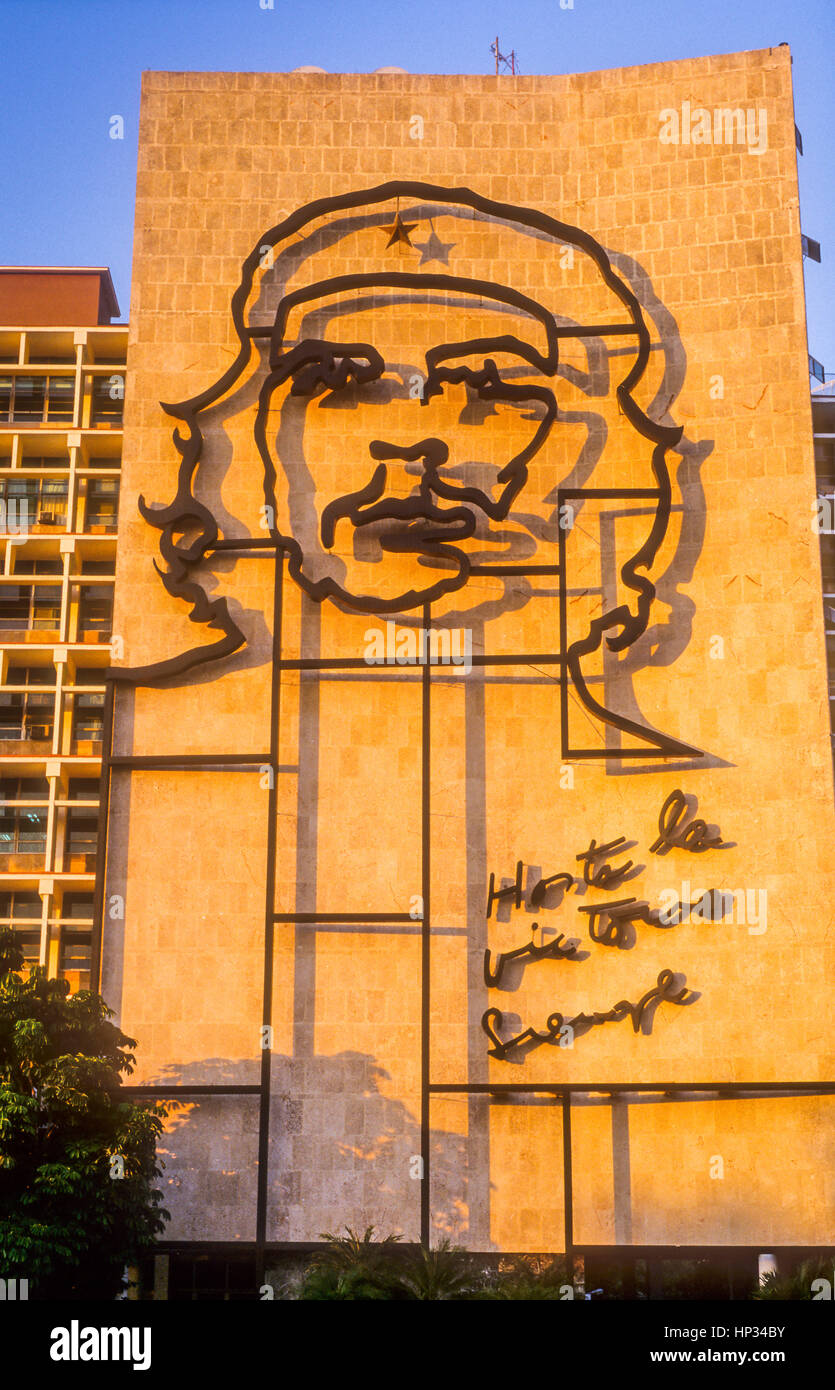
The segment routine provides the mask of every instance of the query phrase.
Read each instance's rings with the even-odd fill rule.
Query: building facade
[[[4,267],[0,269],[0,509],[3,572],[0,576],[0,798],[0,922],[19,932],[27,960],[70,982],[72,990],[90,987],[105,675],[112,658],[110,644],[115,566],[127,327],[110,323],[120,313],[108,270],[100,268]]]
[[[119,566],[103,745],[108,864],[98,892],[103,992],[139,1045],[138,1091],[175,1098],[164,1153],[169,1252],[177,1259],[242,1252],[260,1281],[283,1257],[348,1224],[434,1243],[446,1236],[476,1253],[551,1252],[658,1259],[672,1248],[744,1257],[833,1246],[830,846],[835,816],[789,53],[785,48],[560,78],[149,73],[143,84]]]
[[[833,758],[835,758],[835,382],[830,380],[813,387],[812,402],[815,461],[818,483],[816,523],[820,529],[825,628],[831,721],[833,736]]]

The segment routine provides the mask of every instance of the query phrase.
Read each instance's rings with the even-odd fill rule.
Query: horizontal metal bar
[[[635,324],[633,322],[595,325],[582,325],[558,327],[553,331],[555,337],[576,338],[591,338],[603,336],[621,335],[638,336],[638,330]],[[263,327],[249,327],[245,329],[246,336],[252,339],[270,339],[275,331],[274,327],[265,326]]]
[[[561,570],[559,565],[540,565],[524,566],[483,564],[470,566],[470,574],[474,576],[494,575],[503,576],[535,576],[539,575],[560,576]]]
[[[212,545],[207,547],[206,553],[211,553],[217,551],[233,550],[240,549],[244,550],[256,548],[263,549],[284,549],[283,545],[270,536],[265,537],[244,537],[220,539]]]
[[[122,755],[114,756],[110,759],[110,767],[161,770],[181,768],[185,769],[210,770],[213,766],[224,767],[239,765],[244,766],[261,766],[270,764],[270,753],[260,754],[210,754],[147,756]]]
[[[343,658],[317,658],[283,659],[277,663],[279,669],[292,670],[368,670],[370,674],[378,674],[385,670],[397,669],[401,671],[409,667],[418,668],[425,666],[454,673],[457,666],[464,663],[435,660],[423,662],[416,658],[402,663],[382,661],[370,662],[364,658],[347,657]],[[548,664],[561,664],[563,660],[562,654],[550,652],[546,653],[535,653],[495,655],[471,655],[468,660],[472,666]]]
[[[345,924],[398,923],[405,922],[418,925],[420,920],[407,913],[348,913],[344,914],[332,913],[308,913],[275,913],[273,919],[276,923],[325,924]]]
[[[658,488],[650,489],[628,488],[615,489],[597,488],[558,488],[559,498],[570,497],[616,500],[645,499],[656,500],[661,496]]]
[[[585,1256],[609,1256],[614,1253],[638,1259],[690,1258],[723,1254],[731,1258],[737,1254],[742,1258],[758,1255],[764,1251],[789,1253],[810,1251],[816,1254],[828,1250],[835,1250],[835,1246],[803,1244],[791,1245],[779,1245],[769,1241],[761,1241],[754,1245],[634,1245],[628,1244],[594,1245],[575,1242],[573,1248],[575,1253]]]
[[[565,751],[563,762],[578,759],[599,759],[603,757],[608,759],[621,758],[637,758],[641,757],[656,758],[679,759],[684,756],[681,751],[672,751],[647,746],[643,748],[627,749],[570,749]]]
[[[118,1094],[125,1094],[133,1096],[160,1097],[180,1095],[260,1095],[261,1089],[260,1085],[212,1085],[173,1084],[169,1086],[163,1085],[138,1086],[124,1085],[119,1088]]]
[[[535,565],[529,566],[497,565],[471,565],[469,573],[473,575],[484,575],[493,574],[501,576],[526,575],[559,575],[561,571],[558,565]],[[207,547],[206,554],[223,551],[244,551],[253,549],[274,550],[283,550],[283,546],[269,537],[261,538],[237,538],[217,541],[214,545]],[[86,579],[82,576],[77,583],[87,583]],[[17,582],[14,575],[9,580]],[[37,582],[37,575],[32,582]]]
[[[632,1093],[659,1092],[670,1093],[699,1091],[732,1094],[757,1091],[766,1094],[789,1092],[835,1094],[835,1082],[723,1082],[585,1083],[563,1082],[523,1083],[489,1083],[430,1083],[429,1090],[434,1093],[464,1093],[471,1094],[552,1092],[556,1094],[569,1093],[578,1094],[595,1092],[612,1093]]]

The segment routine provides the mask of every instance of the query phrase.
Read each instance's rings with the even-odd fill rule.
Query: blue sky
[[[417,72],[492,72],[491,43],[498,33],[503,51],[516,50],[522,73],[566,73],[790,44],[793,53],[796,118],[804,139],[804,157],[799,160],[802,222],[805,232],[823,243],[823,264],[805,263],[810,350],[835,376],[835,328],[830,307],[835,297],[835,236],[831,236],[835,116],[835,6],[831,0],[642,0],[573,0],[573,9],[561,9],[560,0],[425,0],[358,0],[274,0],[273,10],[260,8],[269,0],[0,0],[4,195],[0,203],[0,264],[109,264],[125,318],[129,299],[140,72],[144,69],[281,71],[312,63],[331,71],[367,72],[389,64]],[[115,113],[125,117],[125,140],[109,139],[109,118]]]

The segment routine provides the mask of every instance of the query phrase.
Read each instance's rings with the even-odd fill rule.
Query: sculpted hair
[[[168,506],[151,506],[140,496],[138,507],[146,522],[160,531],[159,552],[165,568],[155,561],[155,567],[169,595],[191,604],[190,620],[223,634],[216,642],[202,645],[171,659],[144,667],[111,667],[111,678],[136,684],[149,684],[231,654],[246,644],[245,636],[231,616],[226,598],[209,596],[192,573],[209,552],[221,547],[216,517],[194,494],[203,443],[200,415],[223,398],[240,380],[252,357],[255,336],[271,336],[271,330],[248,327],[244,316],[258,270],[273,269],[274,259],[265,266],[265,255],[317,220],[357,209],[372,209],[399,197],[472,210],[484,220],[575,247],[592,260],[604,284],[624,307],[630,322],[615,325],[615,331],[626,333],[638,344],[635,359],[616,392],[621,410],[638,432],[655,443],[653,470],[667,511],[640,552],[623,569],[625,584],[639,594],[635,615],[624,606],[597,621],[593,644],[598,644],[603,630],[620,627],[621,633],[608,639],[612,649],[628,645],[646,627],[655,587],[635,570],[652,562],[666,530],[670,487],[664,452],[680,440],[682,428],[656,424],[640,408],[632,395],[649,362],[650,335],[635,294],[612,267],[604,249],[587,233],[541,212],[491,200],[464,188],[447,188],[422,182],[394,180],[376,187],[325,198],[307,204],[262,235],[242,265],[241,278],[231,300],[232,319],[239,346],[235,360],[208,389],[179,403],[161,402],[163,410],[178,422],[172,438],[180,458],[176,495]],[[382,284],[413,289],[452,289],[496,297],[498,286],[453,275],[383,272],[378,274],[335,277],[317,286],[325,292]],[[499,297],[512,306],[534,314],[545,327],[549,351],[543,356],[530,349],[522,354],[541,371],[555,373],[558,343],[552,332],[553,315],[517,290],[502,287]],[[337,387],[362,368],[355,362],[319,359],[310,363],[309,380]],[[272,382],[286,380],[299,366],[292,353],[281,356],[273,339],[270,356]],[[289,554],[291,574],[298,578],[300,556],[294,538],[273,531],[268,544]],[[307,289],[283,297],[279,318],[295,297],[304,298]],[[608,329],[613,325],[588,325],[587,337]]]

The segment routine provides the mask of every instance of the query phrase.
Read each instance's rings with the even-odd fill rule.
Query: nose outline
[[[386,440],[372,440],[369,444],[369,453],[372,458],[380,462],[398,459],[408,463],[423,459],[423,472],[420,482],[420,494],[425,497],[433,490],[433,485],[437,480],[438,471],[449,459],[449,447],[437,437],[428,437],[410,446],[398,445]]]

